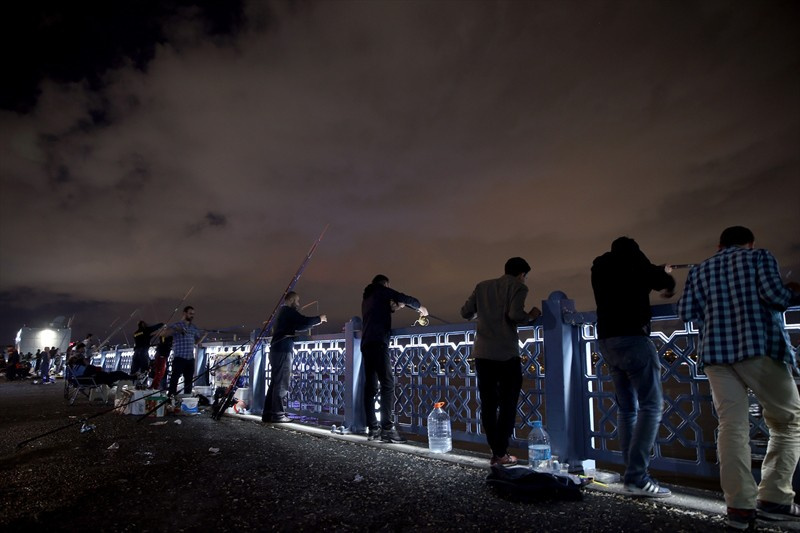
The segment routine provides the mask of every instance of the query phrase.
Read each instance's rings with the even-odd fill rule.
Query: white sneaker
[[[671,491],[665,487],[661,487],[657,481],[648,477],[646,477],[642,480],[641,485],[631,484],[625,484],[624,490],[628,495],[656,498],[663,498],[671,496]]]

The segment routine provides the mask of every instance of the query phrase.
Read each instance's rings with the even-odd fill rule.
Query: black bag
[[[493,465],[487,479],[487,483],[494,488],[501,497],[517,501],[532,501],[548,499],[582,500],[582,488],[592,481],[587,478],[581,478],[575,475],[563,473],[536,471],[523,466],[505,467]]]

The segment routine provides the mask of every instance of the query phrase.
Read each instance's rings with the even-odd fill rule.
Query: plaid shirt
[[[184,321],[179,321],[168,326],[174,331],[173,336],[173,356],[178,358],[187,359],[194,359],[194,350],[196,341],[202,337],[202,331],[192,323],[188,323]]]
[[[793,293],[783,285],[776,260],[768,250],[758,249],[753,250],[732,246],[720,250],[713,256],[691,270],[687,279],[684,293],[678,303],[678,313],[682,320],[696,322],[700,328],[700,341],[698,352],[704,364],[729,364],[759,356],[766,356],[795,365],[794,352],[783,324],[782,313],[788,306]]]

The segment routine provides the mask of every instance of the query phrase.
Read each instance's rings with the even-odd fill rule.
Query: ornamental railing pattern
[[[616,405],[611,377],[597,349],[594,312],[576,313],[573,302],[558,291],[542,302],[543,317],[532,326],[519,328],[523,386],[518,405],[514,444],[523,448],[531,421],[543,420],[553,440],[554,453],[573,462],[588,459],[622,464],[617,438]],[[394,329],[389,348],[396,377],[395,417],[401,431],[426,436],[426,418],[435,402],[444,401],[452,422],[454,441],[484,443],[472,348],[476,331],[472,323]],[[715,446],[716,420],[707,379],[698,365],[696,352],[698,329],[677,319],[674,305],[653,306],[652,338],[662,364],[662,382],[664,390],[664,413],[651,463],[654,469],[711,477],[718,475]],[[313,336],[296,340],[289,402],[290,412],[314,423],[343,424],[348,431],[358,432],[364,429],[363,383],[358,320],[349,321],[343,334]],[[246,400],[252,413],[260,415],[270,374],[267,342],[260,342],[241,385],[249,390]],[[215,343],[198,349],[197,374],[201,375],[234,350],[249,350]],[[769,434],[757,404],[754,400],[751,409],[751,440],[756,460],[762,455]],[[93,361],[108,370],[129,369],[132,349],[100,353]],[[800,345],[800,306],[784,312],[785,327],[794,346]],[[198,384],[213,384],[215,376],[207,374]]]

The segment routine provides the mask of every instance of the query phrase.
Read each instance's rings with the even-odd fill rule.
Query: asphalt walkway
[[[82,527],[105,531],[342,531],[639,531],[688,532],[724,529],[724,507],[719,493],[670,486],[675,496],[655,501],[622,496],[620,485],[587,487],[581,501],[543,500],[525,504],[502,498],[485,482],[489,456],[470,452],[431,454],[421,443],[391,444],[368,442],[365,436],[333,434],[329,429],[299,424],[263,425],[258,417],[239,415],[215,421],[206,414],[143,419],[108,412],[108,408],[80,400],[74,407],[65,404],[61,382],[46,386],[0,381],[0,490],[4,510],[0,517],[0,531],[74,531]],[[762,531],[798,531],[800,523],[758,522]],[[60,428],[65,428],[18,448],[20,441]],[[81,433],[81,419],[88,417],[95,430]]]

